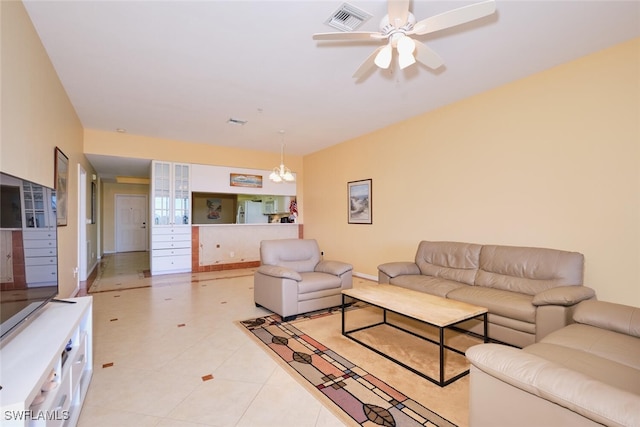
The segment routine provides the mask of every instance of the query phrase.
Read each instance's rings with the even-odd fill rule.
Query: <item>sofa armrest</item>
[[[257,270],[257,272],[266,275],[278,278],[291,279],[299,282],[303,279],[300,274],[294,270],[279,266],[271,265],[261,265]]]
[[[601,424],[619,426],[640,425],[640,396],[625,391],[596,380],[591,377],[522,350],[499,344],[484,344],[470,347],[465,354],[476,368],[504,382],[541,398],[559,405]]]
[[[549,305],[571,306],[585,300],[595,298],[595,291],[591,288],[584,286],[561,286],[548,289],[535,295],[531,303],[536,306]]]
[[[352,270],[353,266],[349,264],[337,261],[325,261],[323,260],[318,263],[313,271],[326,273],[331,274],[336,276],[340,276],[347,272]]]
[[[573,316],[574,322],[585,324],[636,337],[640,337],[640,308],[614,303],[594,300],[581,303],[576,307]]]
[[[378,266],[378,270],[382,272],[391,278],[401,275],[415,275],[421,273],[419,267],[413,262],[390,262]]]

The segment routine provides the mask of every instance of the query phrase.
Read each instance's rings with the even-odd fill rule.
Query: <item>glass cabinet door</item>
[[[173,203],[173,224],[190,224],[190,210],[189,165],[183,164],[174,164],[173,167],[174,174],[173,175],[174,192]]]
[[[156,162],[154,165],[154,181],[153,208],[153,220],[155,225],[170,225],[170,215],[171,209],[170,205],[171,199],[171,168],[169,163]]]
[[[37,185],[33,185],[30,183],[25,183],[24,190],[25,215],[26,227],[29,228],[41,228],[49,226],[46,220],[47,219],[46,212],[46,207],[44,201],[44,187]]]

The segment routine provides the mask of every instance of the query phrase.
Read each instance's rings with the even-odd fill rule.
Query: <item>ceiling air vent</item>
[[[343,3],[340,8],[329,17],[324,23],[339,30],[347,32],[356,30],[358,28],[365,22],[372,17],[372,15],[352,5],[345,3]]]

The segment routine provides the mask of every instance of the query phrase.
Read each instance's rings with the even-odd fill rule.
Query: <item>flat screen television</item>
[[[57,232],[56,219],[56,199],[55,190],[39,184],[0,172],[0,341],[4,341],[15,332],[58,294]]]

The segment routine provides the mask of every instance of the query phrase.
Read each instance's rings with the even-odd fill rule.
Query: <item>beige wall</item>
[[[77,290],[77,280],[74,276],[74,270],[78,265],[78,163],[83,166],[89,177],[86,187],[90,190],[90,178],[93,170],[83,154],[81,124],[34,29],[22,3],[17,1],[0,1],[2,71],[1,78],[0,151],[0,170],[47,186],[54,187],[54,148],[59,147],[69,158],[68,226],[58,227],[59,249],[58,254],[60,294],[63,298],[71,295]],[[96,237],[97,226],[87,226],[87,235]],[[89,197],[87,197],[87,208],[90,213]]]
[[[304,157],[305,236],[317,238],[328,259],[341,259],[353,263],[357,272],[376,276],[378,264],[389,261],[412,260],[419,240],[446,240],[558,248],[586,254],[585,283],[596,289],[599,299],[640,306],[640,38],[352,140]],[[347,181],[373,178],[373,225],[347,225]]]

